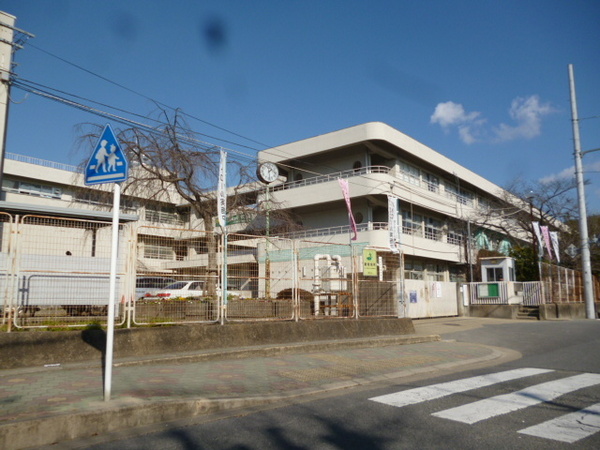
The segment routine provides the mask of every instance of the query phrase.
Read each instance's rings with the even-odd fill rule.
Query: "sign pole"
[[[114,335],[115,307],[116,277],[118,248],[119,226],[120,196],[120,185],[114,182],[113,199],[112,234],[111,247],[110,276],[107,322],[107,335],[106,342],[105,365],[104,392],[104,401],[109,401],[111,393],[113,357]]]
[[[119,234],[119,222],[121,187],[119,183],[128,179],[128,160],[121,148],[118,140],[111,127],[107,124],[99,138],[95,148],[90,157],[84,171],[84,184],[91,185],[113,183],[113,207],[109,291],[107,307],[107,322],[106,345],[104,359],[104,400],[109,402],[111,394],[113,356],[115,311],[116,281]]]

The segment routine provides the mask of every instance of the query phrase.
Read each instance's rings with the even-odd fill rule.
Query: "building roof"
[[[392,127],[382,122],[371,122],[351,127],[269,149],[259,152],[259,160],[280,163],[328,152],[334,149],[369,141],[384,141],[400,149],[415,158],[437,167],[447,173],[449,177],[456,177],[469,183],[495,196],[504,191],[501,187],[464,167],[452,160]]]

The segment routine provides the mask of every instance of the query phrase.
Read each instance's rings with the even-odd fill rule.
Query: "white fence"
[[[357,319],[361,317],[407,317],[418,318],[457,315],[456,284],[403,279],[401,257],[386,249],[369,247],[375,252],[375,274],[363,272],[363,245],[335,244],[317,241],[235,234],[224,235],[191,229],[141,226],[134,223],[120,226],[116,292],[112,301],[115,305],[115,323],[128,326],[135,325],[270,320]],[[106,222],[30,215],[14,216],[0,213],[0,282],[2,323],[9,331],[13,328],[82,326],[106,322],[109,290],[111,224]],[[189,293],[160,285],[160,280],[200,286]],[[157,282],[152,288],[145,282]]]
[[[543,286],[541,282],[481,282],[477,283],[467,283],[469,294],[470,304],[475,305],[537,305],[545,303],[543,292]]]

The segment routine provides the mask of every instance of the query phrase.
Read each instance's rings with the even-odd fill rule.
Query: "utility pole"
[[[573,134],[574,142],[575,173],[576,177],[579,208],[579,226],[581,242],[581,252],[586,312],[587,319],[595,319],[594,289],[593,288],[591,266],[586,207],[585,192],[583,173],[582,156],[579,131],[579,122],[577,108],[575,86],[573,64],[568,64],[569,74],[571,101]]]
[[[9,106],[10,98],[10,91],[12,68],[12,55],[18,49],[22,48],[19,42],[35,36],[15,27],[16,17],[4,12],[0,11],[0,200],[3,200],[2,195],[2,188],[7,136]],[[16,33],[18,38],[14,39]]]

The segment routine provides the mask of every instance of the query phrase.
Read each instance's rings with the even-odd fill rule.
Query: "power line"
[[[43,49],[33,44],[29,43],[28,45],[50,56],[100,79],[111,84],[143,98],[172,111],[180,111],[183,115],[217,129],[254,143],[268,148],[268,145],[247,137],[235,132],[197,117],[188,113],[184,112],[165,103],[152,98],[138,91],[123,85],[88,69],[82,66],[72,62],[53,53]]]

